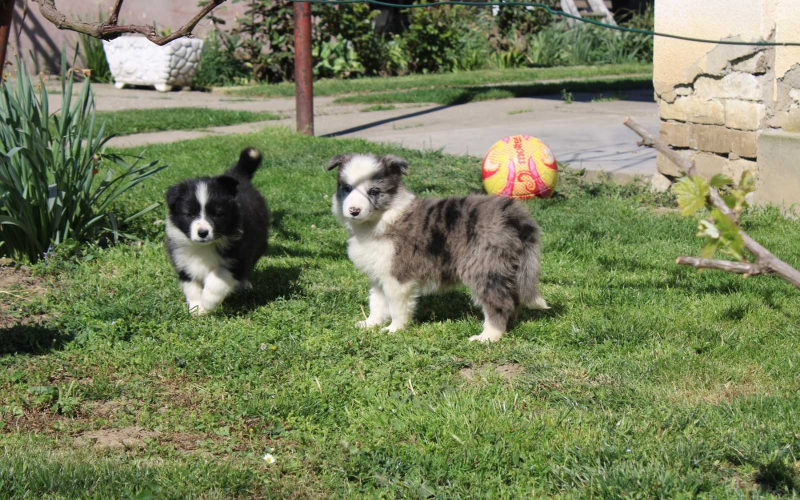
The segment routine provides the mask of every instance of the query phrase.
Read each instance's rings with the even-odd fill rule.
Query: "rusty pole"
[[[307,2],[294,2],[295,67],[296,107],[296,116],[297,132],[309,135],[314,135],[313,98],[313,79],[311,37],[311,5]]]
[[[8,42],[11,29],[15,0],[0,0],[0,79],[3,76],[5,65]]]

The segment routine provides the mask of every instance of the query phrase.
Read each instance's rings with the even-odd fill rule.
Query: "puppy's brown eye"
[[[350,185],[346,184],[342,184],[341,186],[341,190],[345,193],[348,193],[352,191],[352,187]]]
[[[371,188],[368,192],[369,195],[373,197],[374,197],[380,194],[380,190],[377,188]]]

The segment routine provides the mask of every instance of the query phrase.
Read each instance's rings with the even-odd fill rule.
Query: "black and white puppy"
[[[238,162],[221,176],[185,180],[169,188],[166,197],[169,213],[166,225],[166,244],[170,260],[178,274],[191,314],[202,314],[212,311],[234,290],[247,287],[255,265],[259,258],[266,253],[269,221],[269,212],[265,199],[251,184],[251,180],[262,159],[260,152],[252,147],[242,151]]]
[[[416,197],[402,184],[402,177],[408,173],[409,166],[405,160],[391,155],[381,157],[361,154],[336,155],[329,163],[328,170],[338,168],[338,187],[332,201],[332,212],[349,231],[348,254],[358,269],[366,273],[371,283],[368,318],[357,323],[358,327],[373,327],[392,320],[386,330],[393,332],[403,328],[412,320],[417,297],[441,288],[463,283],[470,288],[474,301],[483,308],[485,319],[483,333],[470,337],[470,341],[495,342],[501,338],[520,304],[540,309],[549,307],[538,291],[540,230],[522,205],[509,198],[479,195],[441,199]]]

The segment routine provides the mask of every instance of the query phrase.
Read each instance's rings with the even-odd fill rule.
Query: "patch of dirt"
[[[463,368],[458,372],[459,376],[468,382],[475,382],[479,379],[481,374],[487,374],[492,371],[502,377],[507,381],[512,381],[519,376],[524,373],[524,367],[517,363],[509,363],[496,366],[487,365],[474,368]]]
[[[199,446],[199,442],[208,439],[207,435],[184,432],[181,433],[173,433],[163,436],[163,439],[159,441],[163,443],[168,443],[174,446],[177,450],[187,452],[195,451]]]
[[[708,403],[717,404],[724,402],[729,402],[741,397],[745,397],[760,394],[766,395],[767,391],[761,386],[748,382],[741,384],[734,384],[729,382],[714,387],[699,398]]]
[[[45,293],[44,280],[32,276],[30,269],[24,266],[18,267],[11,261],[7,259],[0,259],[0,329],[5,329],[21,324],[38,323],[47,318],[43,315],[36,315],[30,316],[22,314],[18,311],[19,306],[28,301],[33,297],[41,296]]]
[[[128,406],[128,400],[123,400],[113,399],[99,403],[86,403],[84,406],[89,413],[94,417],[106,418],[115,415],[120,410]]]
[[[497,366],[494,371],[500,375],[508,381],[510,381],[514,379],[523,373],[524,369],[522,365],[515,363],[510,363],[498,366]]]
[[[101,430],[86,432],[76,438],[76,444],[81,445],[90,445],[97,449],[130,449],[141,448],[146,445],[145,439],[153,439],[158,437],[159,433],[155,431],[147,431],[139,427],[134,426],[115,429]]]

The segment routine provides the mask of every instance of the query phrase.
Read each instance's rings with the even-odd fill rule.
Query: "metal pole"
[[[311,37],[311,5],[306,2],[294,2],[294,11],[295,26],[294,30],[295,40],[295,70],[296,104],[296,117],[297,131],[303,134],[314,135],[313,98],[313,79]]]
[[[2,78],[5,66],[7,48],[13,15],[15,0],[0,0],[0,78]]]

